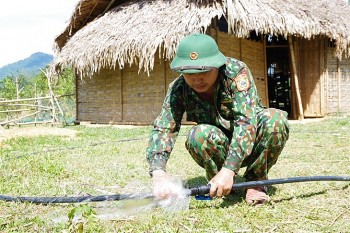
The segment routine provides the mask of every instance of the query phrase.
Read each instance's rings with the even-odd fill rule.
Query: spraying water
[[[129,199],[112,202],[99,202],[94,204],[93,208],[96,212],[96,218],[103,220],[131,220],[143,213],[149,212],[156,208],[166,212],[176,212],[190,209],[189,208],[190,197],[188,188],[186,189],[180,179],[175,179],[161,186],[166,187],[171,186],[172,193],[173,194],[164,199],[157,199],[152,196],[152,189],[148,186],[137,181],[130,182],[120,191],[123,193],[134,193],[133,198]],[[53,223],[63,223],[68,221],[68,216],[57,216],[55,217],[50,217]],[[81,216],[75,216],[72,222],[77,222],[81,221]]]
[[[167,198],[156,201],[159,207],[165,211],[174,212],[178,211],[187,210],[189,209],[189,202],[190,198],[189,193],[190,191],[187,189],[185,189],[183,183],[178,179],[174,179],[171,183],[165,184],[163,185],[170,185],[173,195],[168,196]]]
[[[164,184],[161,186],[171,188],[173,194],[164,199],[157,199],[152,196],[152,189],[148,186],[143,184],[138,181],[134,181],[127,184],[120,192],[125,193],[135,193],[135,198],[113,202],[100,202],[95,204],[93,208],[96,212],[96,218],[103,220],[129,220],[134,218],[138,215],[151,211],[156,208],[166,212],[176,212],[190,209],[189,208],[189,202],[190,198],[188,189],[186,189],[180,179],[174,179],[170,182]],[[59,217],[52,220],[55,222],[64,222],[68,220],[66,217]],[[80,216],[77,216],[74,220],[79,221]]]
[[[109,204],[111,203],[99,203],[101,204],[100,208],[97,208],[97,217],[101,219],[107,220],[116,219],[126,219],[137,216],[136,215],[150,211],[155,208],[159,208],[167,212],[175,212],[189,209],[189,202],[190,198],[189,194],[189,190],[184,188],[184,186],[180,179],[175,179],[170,182],[162,185],[164,188],[171,184],[172,195],[171,195],[164,199],[149,198],[145,198],[141,195],[137,195],[139,198],[127,200],[116,203],[114,203],[114,207]],[[125,187],[123,192],[128,193],[132,192],[141,193],[152,193],[151,188],[149,187],[145,187],[145,185],[138,182],[132,182]]]

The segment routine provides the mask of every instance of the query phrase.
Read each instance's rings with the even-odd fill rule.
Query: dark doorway
[[[291,93],[290,60],[288,42],[286,39],[280,37],[268,36],[266,38],[267,44],[266,48],[267,64],[268,87],[269,107],[280,109],[287,112],[290,117],[292,112],[291,103]]]

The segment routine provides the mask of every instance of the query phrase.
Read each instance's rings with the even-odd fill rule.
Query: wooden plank
[[[293,38],[292,36],[288,36],[288,42],[289,42],[292,65],[293,73],[294,83],[296,91],[297,100],[298,108],[298,112],[299,114],[298,119],[300,120],[304,119],[303,109],[301,97],[299,87],[299,81],[298,77],[297,68],[295,60],[295,56],[293,44]]]

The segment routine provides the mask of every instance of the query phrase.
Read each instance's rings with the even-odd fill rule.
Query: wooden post
[[[239,50],[240,56],[239,54],[240,58],[239,58],[242,62],[242,38],[239,38]]]
[[[167,93],[167,63],[165,59],[163,59],[163,78],[164,76],[163,81],[164,81],[163,86],[164,90],[163,92],[163,96],[162,96],[164,99]]]
[[[16,98],[19,99],[19,83],[18,76],[15,77],[16,92]]]
[[[337,109],[338,107],[337,112],[340,113],[341,111],[341,77],[340,62],[338,57],[337,59],[337,72],[338,88],[338,100]]]
[[[264,83],[266,88],[265,89],[265,97],[266,101],[265,105],[268,107],[270,107],[269,101],[269,92],[268,83],[269,79],[267,69],[267,54],[266,37],[264,36],[262,36],[263,43],[264,59],[264,78],[265,82]]]
[[[39,106],[36,110],[38,113],[35,115],[34,122],[37,122],[39,118],[39,115],[40,111]],[[37,97],[37,86],[35,82],[34,89],[34,96]],[[34,105],[36,104],[40,104],[36,102],[38,101],[34,101]],[[35,124],[34,124],[35,126],[37,125]]]
[[[291,61],[292,63],[293,75],[295,87],[297,97],[298,111],[299,114],[298,119],[303,121],[304,117],[302,103],[300,92],[298,77],[297,68],[295,58],[295,56],[293,44],[293,38],[290,34],[288,37],[288,40],[290,49]]]
[[[50,78],[50,74],[48,68],[46,72],[45,71],[41,69],[41,70],[44,74],[46,76],[49,90],[50,101],[52,106],[52,126],[58,119],[58,118],[56,114],[55,106],[55,102],[66,124],[66,122],[64,116],[64,114],[61,108],[58,100],[56,96],[55,96],[51,87]]]
[[[122,123],[124,119],[123,116],[124,112],[123,95],[124,90],[123,89],[123,73],[121,68],[119,68],[120,82],[120,99],[121,111],[121,115],[120,120]]]

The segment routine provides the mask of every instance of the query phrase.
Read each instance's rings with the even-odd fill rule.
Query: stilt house
[[[76,118],[78,122],[86,121],[93,123],[120,124],[151,124],[160,111],[168,84],[179,75],[169,69],[169,64],[175,54],[178,43],[184,36],[196,32],[202,32],[211,35],[217,42],[221,51],[227,56],[235,57],[245,62],[251,68],[262,102],[267,106],[282,109],[288,112],[290,119],[321,117],[333,114],[350,114],[350,5],[341,0],[258,0],[142,0],[126,1],[104,0],[81,0],[77,5],[66,28],[55,40],[57,52],[52,66],[58,71],[70,66],[74,68],[76,76]]]

